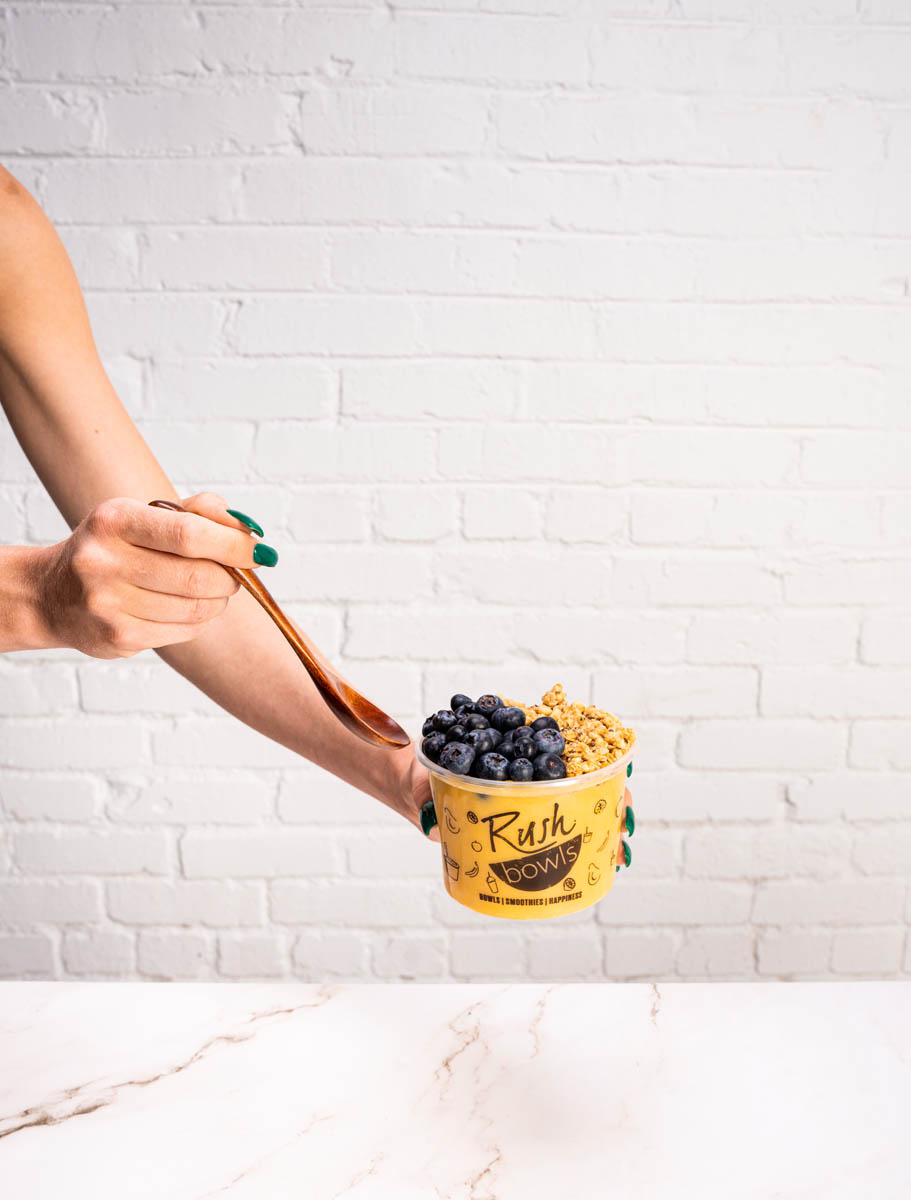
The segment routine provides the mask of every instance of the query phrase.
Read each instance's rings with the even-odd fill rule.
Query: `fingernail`
[[[437,824],[437,820],[433,800],[425,802],[420,811],[420,822],[423,833],[428,837],[432,830]]]
[[[626,867],[628,868],[631,863],[631,850],[626,841],[622,841],[622,846]]]
[[[258,542],[255,546],[253,552],[253,561],[258,565],[270,567],[274,567],[278,561],[278,554],[272,547],[263,542]]]
[[[259,537],[264,537],[264,530],[255,520],[238,510],[226,509],[227,513],[246,526]]]
[[[627,766],[626,772],[627,778],[631,777],[633,770],[632,760]]]
[[[627,805],[625,812],[625,824],[627,833],[630,837],[635,833],[635,819],[632,807],[633,806]]]

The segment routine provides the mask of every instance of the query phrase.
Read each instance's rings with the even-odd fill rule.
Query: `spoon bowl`
[[[397,749],[410,745],[410,737],[395,720],[354,689],[333,667],[286,615],[254,571],[220,564],[264,609],[282,633],[309,674],[324,701],[340,722],[358,737],[374,746]],[[155,500],[149,506],[181,512],[188,511],[175,502]]]

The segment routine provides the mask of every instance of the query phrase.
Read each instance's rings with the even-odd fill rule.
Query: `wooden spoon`
[[[345,727],[368,743],[383,747],[401,748],[410,744],[410,739],[397,722],[350,686],[287,617],[254,571],[219,564],[256,599],[280,630],[304,666],[328,706]],[[149,506],[181,512],[187,511],[174,502],[155,500]]]

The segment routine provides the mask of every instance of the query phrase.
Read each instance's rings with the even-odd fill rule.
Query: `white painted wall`
[[[282,559],[269,584],[361,687],[412,725],[456,690],[502,689],[531,698],[555,681],[632,719],[640,732],[633,867],[599,909],[554,923],[497,923],[460,909],[442,894],[435,849],[378,806],[235,724],[150,656],[111,666],[65,654],[7,656],[0,664],[0,973],[15,976],[397,978],[911,976],[911,623],[911,439],[909,285],[911,274],[911,7],[895,0],[342,0],[318,4],[6,3],[2,9],[1,155],[57,222],[83,282],[103,354],[124,399],[167,468],[189,490],[213,486],[261,521]],[[65,532],[7,429],[0,429],[0,535],[9,542],[55,540]]]

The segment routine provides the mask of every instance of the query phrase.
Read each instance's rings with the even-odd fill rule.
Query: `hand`
[[[220,497],[207,493],[182,501],[186,514],[153,508],[139,501],[125,498],[106,500],[90,512],[68,539],[43,552],[37,576],[38,606],[51,645],[72,647],[86,654],[105,659],[129,657],[140,651],[193,640],[222,614],[239,585],[219,564],[252,569],[256,543],[244,526],[227,514],[227,503]]]
[[[432,799],[428,772],[416,761],[412,746],[389,753],[392,775],[389,787],[380,798],[391,808],[398,812],[423,832],[421,813],[422,807]],[[427,832],[427,836],[434,841],[440,842],[440,832],[434,827]]]

